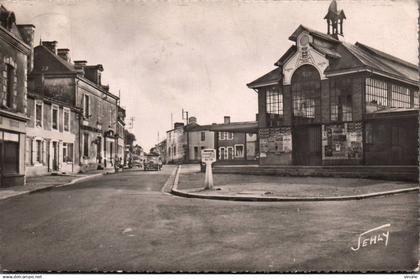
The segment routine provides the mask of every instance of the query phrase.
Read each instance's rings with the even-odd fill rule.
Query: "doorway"
[[[293,136],[293,161],[295,165],[304,165],[313,166],[322,165],[322,161],[321,126],[302,126],[300,127],[294,127],[292,132]]]

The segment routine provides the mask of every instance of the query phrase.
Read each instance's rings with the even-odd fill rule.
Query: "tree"
[[[134,141],[136,141],[136,138],[134,134],[129,132],[130,131],[126,130],[124,132],[125,144],[130,146],[131,149],[133,146]]]

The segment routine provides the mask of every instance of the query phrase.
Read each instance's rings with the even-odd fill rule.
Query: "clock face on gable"
[[[304,35],[301,37],[299,42],[301,46],[307,46],[309,42],[309,36],[305,34],[306,35]]]

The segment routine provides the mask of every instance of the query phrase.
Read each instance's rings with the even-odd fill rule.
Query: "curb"
[[[4,200],[15,197],[27,194],[31,194],[33,193],[51,190],[53,188],[57,188],[71,185],[82,181],[87,180],[104,175],[106,174],[104,173],[97,173],[99,174],[95,174],[81,177],[73,179],[73,180],[67,183],[63,184],[49,186],[42,188],[25,191],[19,192],[15,194],[12,194],[3,198],[0,197],[0,200]]]
[[[373,193],[357,195],[340,196],[324,197],[313,197],[315,196],[307,197],[268,197],[246,196],[238,196],[216,195],[206,195],[202,194],[190,193],[177,189],[179,181],[179,176],[181,167],[180,165],[177,169],[176,175],[174,183],[171,188],[170,192],[174,195],[187,198],[194,198],[205,199],[218,200],[241,201],[247,201],[270,202],[301,201],[331,201],[354,200],[372,198],[381,196],[385,196],[409,192],[415,191],[419,191],[419,187],[414,187]]]

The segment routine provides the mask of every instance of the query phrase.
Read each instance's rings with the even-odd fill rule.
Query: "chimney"
[[[52,52],[55,54],[57,54],[56,49],[57,41],[42,41],[42,45],[46,47]]]
[[[85,78],[86,78],[94,83],[98,86],[101,86],[101,72],[104,70],[102,65],[100,64],[96,64],[98,65],[85,65],[84,68],[85,74]]]
[[[87,61],[85,60],[77,60],[73,61],[74,63],[74,67],[77,69],[85,69],[83,68],[87,65]]]
[[[192,116],[193,117],[189,117],[189,119],[188,123],[191,124],[197,124],[197,118]]]
[[[67,48],[59,48],[61,49],[57,49],[57,53],[59,57],[60,57],[64,60],[68,62],[72,61],[70,59],[70,50]]]
[[[224,124],[230,124],[230,116],[224,116]]]
[[[182,122],[175,122],[174,125],[174,129],[180,128],[184,126],[184,123]]]
[[[23,40],[31,49],[31,53],[28,57],[27,62],[27,72],[29,73],[32,71],[33,67],[33,54],[34,40],[35,26],[31,24],[19,24],[21,25],[17,25],[17,27],[21,36]]]

